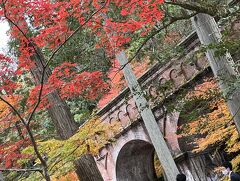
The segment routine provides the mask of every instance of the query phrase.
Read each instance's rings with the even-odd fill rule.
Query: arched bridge
[[[199,41],[196,34],[193,33],[179,44],[185,49],[185,54],[177,59],[169,61],[168,63],[163,66],[157,64],[145,73],[139,80],[140,83],[148,95],[151,95],[150,103],[160,129],[165,137],[168,146],[180,170],[188,175],[189,180],[206,181],[205,166],[209,160],[207,154],[193,155],[195,154],[186,154],[187,152],[180,143],[176,134],[177,127],[182,123],[179,119],[181,113],[177,112],[166,113],[163,108],[156,103],[164,97],[172,97],[177,94],[179,89],[183,87],[193,86],[197,79],[201,79],[205,76],[212,76],[211,71],[207,63],[206,57],[202,56],[202,58],[194,59],[193,58],[194,53],[199,46]],[[129,89],[125,89],[107,105],[98,112],[98,114],[101,118],[102,121],[107,122],[119,121],[121,124],[121,132],[115,136],[116,140],[111,145],[107,145],[100,151],[99,156],[95,158],[96,164],[102,176],[104,181],[152,181],[157,179],[154,167],[154,149],[148,135],[145,127],[142,121],[135,104],[130,94]],[[160,87],[166,84],[166,82],[171,82],[171,87],[167,94],[167,96],[162,94],[157,87]],[[174,97],[170,99],[174,102]]]

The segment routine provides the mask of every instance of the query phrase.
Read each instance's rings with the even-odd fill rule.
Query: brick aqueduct
[[[120,121],[122,128],[121,133],[115,136],[116,141],[102,149],[99,154],[95,159],[96,164],[104,181],[152,181],[156,180],[156,175],[154,165],[154,149],[145,128],[134,102],[130,94],[129,89],[125,89],[107,105],[98,112],[98,114],[101,118],[101,120],[107,122]],[[153,85],[162,85],[167,81],[171,81],[173,86],[171,95],[177,94],[180,87],[190,87],[191,86],[200,80],[201,81],[206,76],[213,76],[208,65],[206,57],[200,58],[193,63],[187,61],[198,47],[200,43],[195,32],[192,33],[179,44],[185,49],[185,55],[169,62],[163,66],[157,64],[147,71],[139,80],[144,90],[153,97],[156,96],[156,89]],[[179,119],[180,113],[176,112],[168,113],[167,116],[163,116],[162,109],[150,102],[160,129],[164,135],[168,146],[172,154],[179,169],[187,175],[189,181],[207,181],[206,167],[211,161],[211,150],[205,153],[192,154],[188,148],[183,142],[184,141],[179,140],[176,134],[177,127],[182,124],[182,120]],[[217,160],[221,161],[222,157],[220,153],[217,153]]]

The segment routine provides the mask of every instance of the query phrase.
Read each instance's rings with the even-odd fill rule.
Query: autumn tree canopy
[[[107,73],[111,79],[115,65],[115,52],[121,50],[126,50],[132,62],[141,52],[145,60],[152,59],[163,59],[169,56],[172,52],[165,56],[156,52],[163,50],[170,44],[176,45],[184,33],[176,30],[172,25],[178,21],[188,20],[199,12],[206,13],[218,17],[228,15],[225,4],[220,2],[186,2],[155,0],[131,0],[127,1],[115,0],[98,1],[100,0],[87,1],[69,0],[65,1],[37,0],[32,1],[26,0],[0,0],[0,15],[1,21],[7,21],[10,26],[9,34],[11,40],[10,44],[12,48],[9,55],[0,55],[0,81],[1,85],[0,90],[1,98],[0,107],[4,110],[0,112],[1,124],[1,134],[7,139],[1,139],[1,167],[7,168],[28,166],[29,162],[25,162],[21,165],[16,161],[20,158],[33,158],[33,149],[35,155],[44,168],[44,177],[49,180],[48,168],[47,163],[43,158],[44,151],[39,151],[36,140],[47,139],[46,132],[55,133],[48,130],[54,129],[47,119],[46,110],[55,104],[49,101],[48,95],[55,92],[72,107],[76,107],[76,102],[80,100],[84,103],[94,102],[94,108],[103,95],[107,95],[111,89]],[[168,45],[164,47],[156,43],[160,38]],[[122,87],[117,89],[114,95],[121,91]],[[38,77],[34,76],[34,71],[39,72]],[[160,33],[168,28],[172,31]],[[20,152],[32,149],[26,154]],[[43,147],[50,142],[39,144]],[[169,45],[168,50],[174,50]],[[105,134],[103,127],[99,128]],[[117,67],[117,72],[122,68]],[[92,110],[91,105],[87,107]],[[29,148],[29,144],[34,147]],[[108,142],[104,139],[103,143]],[[221,5],[219,9],[215,8]]]
[[[54,2],[50,1],[2,1],[0,14],[2,20],[8,21],[11,27],[10,32],[11,39],[15,47],[14,55],[17,60],[13,60],[9,56],[1,55],[2,71],[1,82],[4,86],[1,91],[2,95],[1,99],[2,103],[10,107],[10,113],[15,115],[19,120],[18,128],[21,130],[19,135],[20,139],[19,148],[14,148],[9,145],[9,150],[3,149],[5,155],[10,149],[16,156],[14,160],[8,160],[12,156],[8,154],[3,157],[7,160],[2,163],[6,168],[19,166],[16,161],[21,156],[17,156],[28,144],[32,144],[36,155],[44,169],[43,175],[48,180],[50,180],[47,169],[47,164],[37,146],[35,139],[41,135],[37,134],[38,118],[39,113],[52,106],[53,102],[49,102],[48,96],[52,91],[57,91],[62,99],[71,100],[80,96],[85,99],[96,99],[108,90],[108,83],[105,82],[103,74],[99,71],[88,72],[82,69],[82,65],[67,59],[61,60],[58,64],[54,59],[64,46],[66,44],[84,28],[84,31],[91,31],[95,36],[98,41],[95,45],[96,49],[101,46],[104,50],[106,56],[111,57],[116,48],[123,48],[131,39],[131,34],[137,32],[144,36],[154,25],[158,21],[164,16],[159,6],[164,1],[134,1],[125,3],[118,1],[108,1],[104,2],[94,1],[90,2],[82,1],[58,1]],[[109,30],[108,26],[120,27],[114,31],[117,33],[112,38],[116,43],[113,47],[108,40],[108,36]],[[40,74],[38,78],[38,84],[34,86],[34,81],[37,77],[31,78],[29,71],[34,74],[33,70],[40,70]],[[18,97],[18,100],[12,104],[7,97]],[[118,13],[114,20],[113,11]],[[38,59],[39,65],[32,59]],[[110,16],[104,19],[104,14]],[[46,70],[51,68],[51,74]],[[127,9],[130,5],[133,9]],[[26,145],[20,145],[23,143],[29,143]],[[143,8],[145,11],[138,11]],[[17,64],[13,69],[13,64]],[[9,144],[15,144],[14,141]],[[124,22],[118,22],[119,20]]]

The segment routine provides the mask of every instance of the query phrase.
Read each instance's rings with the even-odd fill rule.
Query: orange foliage
[[[2,131],[18,121],[20,119],[14,114],[12,114],[13,111],[11,109],[5,102],[1,101],[0,102],[0,131]],[[16,108],[18,107],[18,102],[20,98],[19,96],[3,96],[3,98]]]
[[[126,87],[126,83],[124,79],[122,71],[119,71],[119,63],[116,61],[115,61],[113,66],[114,67],[110,69],[108,76],[111,81],[110,83],[110,87],[111,87],[110,91],[101,98],[98,104],[99,109],[107,104],[121,92],[122,89]],[[135,62],[131,63],[133,70],[138,79],[150,66],[148,60],[140,62]]]
[[[215,80],[213,79],[205,79],[203,83],[195,86],[193,91],[188,93],[187,98],[188,99],[197,98],[201,98],[199,97],[206,99],[214,95],[211,93],[218,92],[219,92],[218,87]]]
[[[59,178],[58,179],[54,178],[51,180],[56,181],[78,181],[79,180],[75,172],[71,172],[67,174],[66,175]]]
[[[110,83],[110,87],[111,87],[109,92],[104,95],[100,100],[98,104],[99,109],[100,108],[104,106],[112,100],[110,99],[112,99],[118,95],[124,86],[123,74],[122,71],[119,71],[119,65],[117,61],[115,61],[112,68],[109,71],[108,78],[109,78],[111,82]]]
[[[164,38],[163,43],[166,44],[171,44],[171,43],[179,41],[181,38],[181,36],[179,32],[175,31],[171,31],[167,33]]]
[[[183,126],[183,132],[184,132],[183,136],[198,134],[203,136],[194,140],[199,146],[193,151],[200,151],[204,150],[210,146],[213,145],[217,146],[225,142],[237,132],[233,123],[232,117],[229,111],[226,103],[224,99],[218,96],[219,91],[218,87],[216,83],[213,79],[207,79],[203,84],[197,85],[193,91],[188,94],[186,100],[193,100],[197,98],[204,101],[204,105],[208,111],[205,113],[199,116],[194,120],[189,122],[188,124]],[[195,111],[197,110],[192,110]]]

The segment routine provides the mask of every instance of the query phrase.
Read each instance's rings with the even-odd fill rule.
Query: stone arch
[[[104,117],[103,116],[102,122],[109,123],[110,121],[109,115],[108,115]]]
[[[167,79],[163,77],[160,77],[159,80],[159,84],[162,85],[166,83],[167,81]]]
[[[124,115],[123,111],[120,110],[117,114],[117,118],[121,123],[124,117]]]
[[[125,127],[127,124],[128,126],[128,124],[130,120],[129,119],[126,115],[126,113],[125,113],[121,110],[120,110],[117,115],[117,119],[121,122],[122,127]]]
[[[183,62],[182,62],[180,66],[182,72],[186,80],[188,80],[192,78],[193,76],[197,71],[196,67],[193,63],[191,64]]]
[[[201,57],[197,58],[196,64],[198,68],[199,70],[200,68],[200,70],[205,68],[208,64],[208,61],[206,57],[204,56],[199,56]]]
[[[182,85],[185,80],[185,79],[184,75],[180,73],[177,69],[173,69],[169,72],[169,76],[171,80],[172,80],[175,87],[176,88],[177,88],[181,85]]]
[[[129,103],[126,107],[126,111],[129,117],[130,121],[132,121],[136,119],[137,118],[138,110],[137,112],[136,107],[134,103],[130,104]]]
[[[141,140],[134,140],[127,142],[121,149],[117,157],[116,166],[116,180],[119,181],[152,181],[156,179],[156,175],[154,167],[154,147],[149,142]]]
[[[157,88],[155,86],[151,85],[150,85],[148,89],[148,91],[149,95],[153,98],[156,98],[158,95]]]
[[[160,77],[159,80],[159,87],[158,94],[160,98],[164,98],[166,93],[168,92],[165,92],[170,90],[166,90],[169,88],[168,87],[166,84],[168,80],[166,78],[162,77]]]
[[[110,118],[109,122],[110,124],[113,123],[114,120],[115,122],[116,118],[112,117],[113,118]]]

